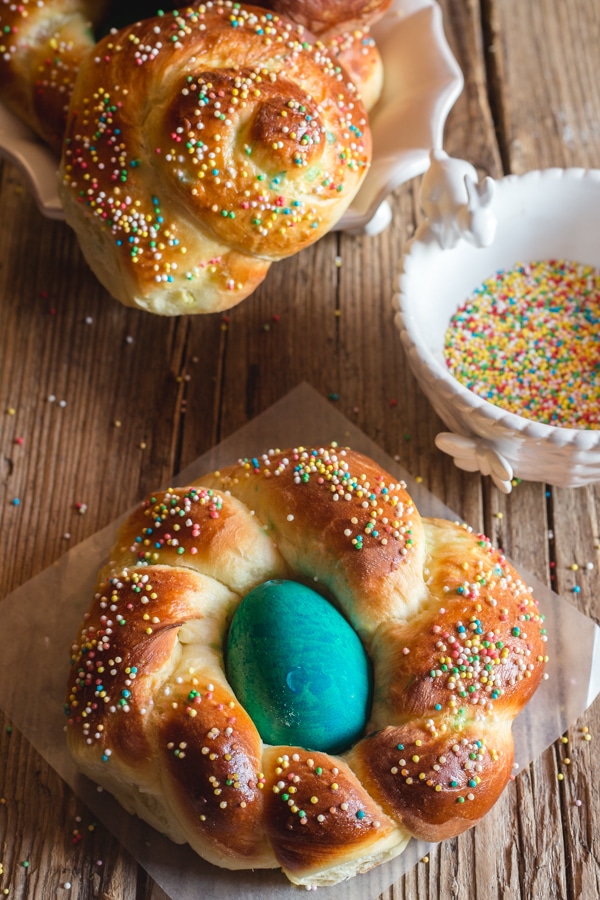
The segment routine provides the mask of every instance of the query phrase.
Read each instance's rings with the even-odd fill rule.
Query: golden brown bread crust
[[[428,595],[419,613],[410,623],[389,622],[377,632],[373,656],[386,663],[377,672],[377,683],[387,702],[380,709],[376,698],[378,725],[402,724],[417,714],[435,715],[437,706],[453,713],[460,705],[460,696],[468,693],[470,705],[477,704],[492,713],[497,697],[501,696],[503,710],[508,712],[514,702],[519,709],[530,699],[538,685],[541,674],[538,656],[543,653],[543,641],[537,625],[529,626],[528,621],[537,622],[537,608],[529,589],[519,578],[501,552],[493,548],[487,538],[445,520],[423,519],[426,548],[424,572]],[[452,671],[457,667],[466,667],[458,673]]]
[[[81,60],[94,45],[91,23],[106,4],[98,0],[22,0],[18,4],[8,0],[0,0],[0,99],[60,155],[69,99]]]
[[[330,52],[349,74],[358,89],[366,109],[370,112],[376,104],[381,95],[384,78],[383,62],[375,42],[368,28],[361,28],[322,37]]]
[[[392,0],[324,0],[268,0],[261,4],[284,14],[307,28],[313,33],[320,36],[326,34],[330,36],[335,32],[347,32],[357,28],[367,27],[379,19],[391,5]]]
[[[265,828],[277,859],[289,876],[306,877],[307,872],[319,873],[340,867],[340,862],[354,867],[354,874],[372,867],[371,853],[385,853],[387,837],[391,848],[396,848],[395,826],[366,792],[350,768],[340,759],[298,747],[280,747],[266,747],[263,755],[266,775],[265,796]]]
[[[337,222],[357,192],[370,163],[371,145],[366,112],[352,81],[320,44],[299,25],[262,9],[217,0],[142,21],[105,38],[83,62],[72,97],[61,169],[61,196],[66,218],[76,231],[87,260],[107,289],[122,302],[165,314],[208,312],[231,307],[250,293],[265,276],[271,262],[297,252],[323,235]]]
[[[261,741],[253,724],[245,712],[232,698],[231,692],[218,685],[200,684],[190,692],[189,686],[178,685],[159,709],[158,742],[161,766],[166,777],[171,777],[173,787],[172,806],[192,835],[201,834],[203,855],[217,863],[231,859],[235,868],[264,867],[272,864],[272,856],[265,835],[264,786],[260,776],[262,768]],[[178,703],[180,715],[174,714],[172,703]]]
[[[67,706],[69,747],[81,770],[111,790],[125,806],[214,863],[229,868],[281,866],[292,881],[307,885],[336,883],[400,853],[411,834],[432,841],[455,835],[476,823],[494,803],[511,775],[513,754],[511,722],[539,684],[546,660],[543,621],[529,587],[486,538],[457,523],[421,518],[404,486],[363,455],[334,446],[271,452],[208,475],[191,487],[158,493],[138,508],[123,526],[73,654]],[[234,696],[224,673],[223,646],[231,616],[249,589],[272,577],[286,577],[310,584],[334,602],[357,631],[374,666],[374,697],[365,736],[340,757],[296,747],[265,747],[250,718]]]
[[[330,52],[349,74],[358,89],[366,109],[372,110],[381,94],[384,76],[382,60],[368,27],[381,18],[391,5],[391,0],[355,0],[351,2],[311,0],[265,0],[259,4],[282,13],[320,37]]]
[[[275,538],[278,548],[296,576],[315,582],[335,600],[363,640],[368,642],[383,620],[414,616],[423,592],[421,574],[425,548],[421,519],[404,485],[395,481],[374,462],[351,451],[341,451],[334,461],[311,451],[292,450],[287,454],[266,455],[202,478],[205,485],[228,491],[254,511]]]
[[[416,837],[429,841],[437,841],[456,836],[477,823],[496,801],[507,783],[512,771],[513,747],[511,732],[511,719],[501,719],[497,725],[461,721],[457,728],[457,718],[448,717],[445,730],[433,733],[424,720],[409,722],[400,727],[389,727],[359,742],[350,753],[348,759],[351,767],[369,793],[395,821],[399,821]]]
[[[192,486],[187,488],[171,488],[147,499],[132,513],[120,530],[108,564],[100,575],[100,580],[108,579],[111,573],[141,565],[185,566],[223,582],[238,593],[246,593],[256,584],[271,577],[286,578],[289,574],[288,567],[257,521],[239,501],[209,487]]]

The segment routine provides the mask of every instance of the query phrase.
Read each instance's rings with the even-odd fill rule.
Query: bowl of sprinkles
[[[490,475],[497,487],[508,494],[516,480],[541,481],[556,486],[575,487],[600,481],[600,215],[600,170],[550,169],[497,179],[493,186],[493,236],[483,245],[468,222],[476,216],[467,199],[457,198],[457,179],[436,182],[437,195],[445,195],[442,226],[423,199],[430,216],[419,228],[400,262],[395,320],[412,369],[432,405],[449,430],[436,435],[436,443],[462,469]],[[455,221],[447,222],[450,207]]]

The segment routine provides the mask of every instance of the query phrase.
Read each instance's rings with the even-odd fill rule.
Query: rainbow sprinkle
[[[356,502],[353,512],[343,533],[351,542],[357,551],[363,550],[365,537],[384,546],[393,540],[400,544],[400,557],[407,557],[414,547],[413,526],[411,516],[416,512],[413,503],[406,491],[405,481],[386,483],[382,474],[377,477],[375,483],[371,483],[364,472],[360,474],[351,474],[346,458],[346,449],[339,449],[334,441],[329,448],[311,449],[302,447],[294,448],[290,453],[289,458],[277,451],[273,450],[252,459],[245,458],[238,460],[239,464],[256,475],[268,478],[278,477],[291,468],[293,472],[293,481],[296,486],[302,486],[313,480],[335,501]]]
[[[574,262],[552,260],[518,263],[511,269],[499,271],[475,290],[452,318],[445,339],[445,357],[448,368],[455,378],[477,395],[506,410],[546,424],[569,428],[600,429],[600,269]]]

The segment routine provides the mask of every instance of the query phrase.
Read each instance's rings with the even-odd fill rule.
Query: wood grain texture
[[[298,256],[275,265],[255,295],[228,314],[168,321],[123,308],[110,299],[89,273],[69,228],[41,218],[21,176],[11,165],[0,164],[0,599],[57,559],[64,550],[96,532],[140,498],[303,381],[311,384],[344,414],[449,505],[524,566],[591,617],[600,622],[600,486],[568,491],[520,483],[508,498],[479,476],[459,472],[432,442],[442,426],[418,388],[396,338],[391,303],[398,259],[419,221],[418,180],[398,189],[391,199],[394,217],[389,230],[373,238],[332,234]],[[441,0],[446,33],[465,76],[465,88],[447,123],[444,147],[493,176],[547,166],[600,166],[600,4],[587,0]],[[381,900],[592,900],[600,895],[600,796],[595,746],[600,730],[600,705],[596,702],[566,735],[512,781],[496,806],[474,830],[442,844],[382,896]],[[8,888],[10,898],[42,900],[166,900],[166,896],[117,843],[0,713],[0,890]]]

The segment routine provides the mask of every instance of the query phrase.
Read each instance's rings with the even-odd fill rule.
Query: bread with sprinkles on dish
[[[230,308],[251,293],[264,278],[272,262],[300,251],[331,229],[354,198],[370,165],[371,141],[366,111],[349,76],[303,27],[265,9],[216,0],[138,22],[104,38],[82,63],[72,97],[60,173],[60,193],[67,221],[74,228],[87,261],[109,292],[121,302],[160,314],[205,313]]]
[[[31,127],[56,152],[60,154],[70,97],[81,60],[94,47],[95,41],[92,31],[92,22],[97,21],[109,0],[21,0],[17,3],[12,0],[0,0],[0,100]]]
[[[188,487],[159,491],[140,505],[122,526],[73,649],[66,707],[68,744],[79,769],[117,796],[124,807],[218,866],[232,869],[281,867],[291,882],[308,886],[334,884],[401,854],[411,835],[433,841],[456,835],[475,824],[493,805],[510,777],[513,759],[512,721],[538,687],[546,662],[544,622],[530,588],[487,538],[458,523],[421,517],[403,484],[362,454],[333,445],[270,452],[208,475]],[[230,623],[249,591],[284,578],[313,588],[340,611],[359,638],[372,663],[374,688],[362,735],[338,755],[301,744],[268,745],[229,684],[223,653]]]

